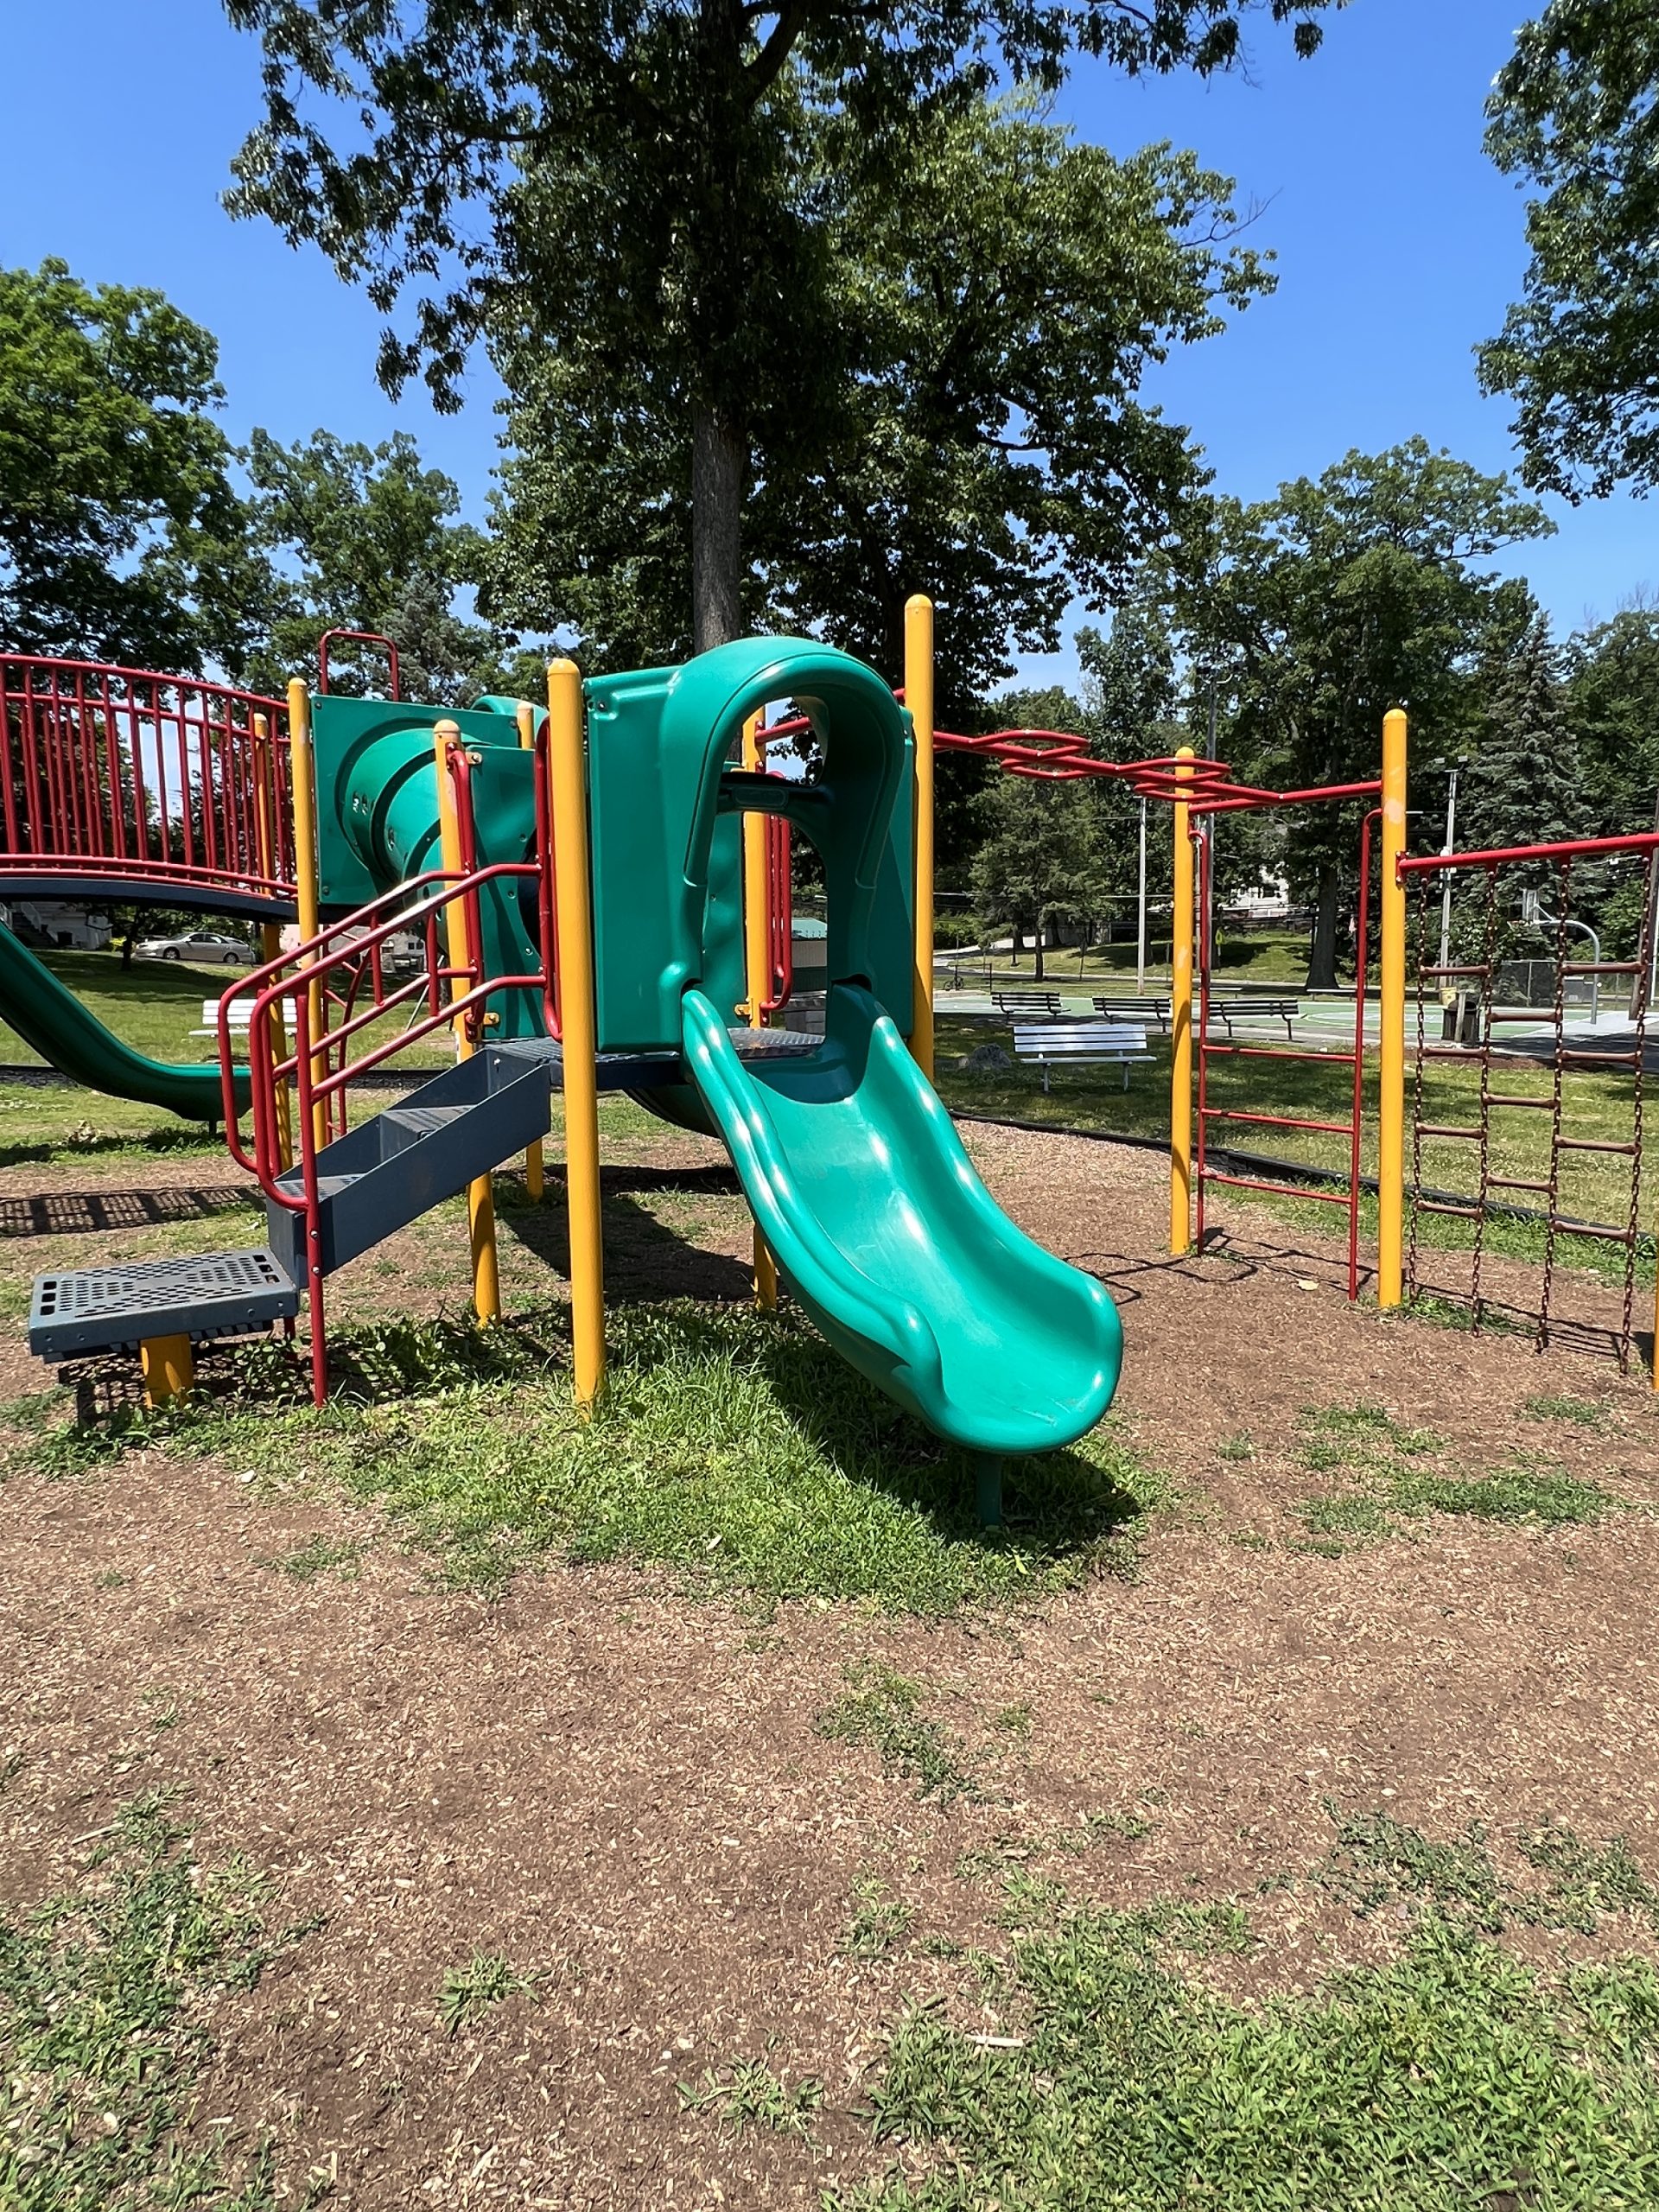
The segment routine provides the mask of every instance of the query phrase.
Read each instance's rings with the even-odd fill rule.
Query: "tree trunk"
[[[692,578],[694,652],[701,652],[742,635],[741,596],[741,518],[747,456],[743,442],[728,421],[711,406],[700,403],[694,408],[692,466]]]
[[[1046,918],[1039,910],[1033,935],[1033,981],[1042,982],[1045,979],[1045,942],[1046,932]]]
[[[1317,890],[1314,925],[1306,984],[1308,989],[1331,989],[1336,987],[1336,957],[1339,884],[1335,864],[1328,861],[1321,867]]]

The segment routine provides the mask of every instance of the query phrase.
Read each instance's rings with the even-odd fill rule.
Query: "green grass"
[[[573,1400],[562,1308],[487,1332],[455,1320],[342,1328],[330,1341],[340,1393],[320,1415],[309,1409],[305,1376],[276,1342],[203,1356],[196,1397],[185,1409],[58,1425],[22,1439],[11,1461],[65,1474],[141,1447],[209,1454],[269,1478],[308,1474],[385,1508],[452,1582],[492,1590],[539,1557],[663,1566],[689,1591],[746,1593],[765,1605],[791,1598],[855,1599],[889,1611],[937,1615],[1038,1598],[1104,1572],[1131,1572],[1138,1533],[1165,1487],[1109,1421],[1076,1447],[1009,1468],[1005,1528],[988,1532],[979,1526],[973,1468],[848,1369],[798,1319],[677,1303],[619,1309],[611,1319],[607,1397],[593,1421],[579,1419]]]
[[[1608,1916],[1619,1916],[1659,1934],[1659,1892],[1645,1878],[1623,1835],[1596,1844],[1580,1838],[1571,1827],[1552,1821],[1506,1839],[1526,1873],[1507,1876],[1495,1859],[1486,1832],[1476,1822],[1460,1837],[1436,1840],[1384,1814],[1338,1819],[1336,1839],[1325,1862],[1311,1877],[1313,1885],[1340,1898],[1363,1916],[1396,1911],[1408,1917],[1421,1910],[1463,1922],[1489,1936],[1533,1927],[1593,1937]]]
[[[243,1865],[202,1868],[158,1796],[130,1805],[106,1833],[79,1887],[23,1914],[0,1916],[0,2201],[12,2212],[102,2212],[105,2207],[200,2206],[245,2212],[277,2204],[273,2141],[189,2124],[195,2084],[213,2050],[201,2014],[213,1991],[251,1989],[275,1948],[264,1933],[262,1883]]]
[[[339,1541],[319,1535],[310,1538],[293,1550],[264,1562],[293,1580],[307,1584],[332,1571],[345,1580],[356,1580],[363,1548],[361,1542]]]
[[[38,954],[44,965],[116,1036],[145,1055],[165,1061],[204,1062],[217,1059],[217,1046],[212,1039],[193,1037],[190,1033],[200,1027],[202,1001],[219,998],[231,984],[245,978],[248,969],[138,959],[124,969],[118,952],[53,950]],[[9,1027],[0,1022],[0,1059],[39,1065],[41,1058]],[[422,1044],[410,1048],[410,1058],[435,1051],[444,1059],[450,1056],[441,1039],[435,1048]],[[377,1025],[360,1033],[359,1047],[382,1033]],[[390,1017],[401,1027],[402,1015]]]
[[[942,944],[937,972],[939,988],[980,990],[1031,988],[1133,990],[1137,962],[1135,944],[1127,941],[1110,946],[1046,951],[1043,976],[1036,977],[1034,955],[1028,949],[1016,962],[1006,950],[991,959],[982,953],[963,951],[953,960]],[[1262,931],[1224,933],[1214,964],[1218,980],[1225,985],[1280,983],[1304,986],[1308,969],[1308,940],[1306,932]],[[1147,985],[1147,994],[1168,995],[1170,943],[1166,936],[1148,940]]]
[[[476,1954],[465,1967],[447,1968],[439,1989],[435,2010],[439,2023],[452,2037],[514,1996],[534,1998],[540,1987],[542,1977],[518,1970],[500,1954]]]
[[[814,1726],[819,1736],[877,1751],[885,1773],[912,1781],[919,1797],[935,1799],[944,1804],[980,1795],[975,1774],[942,1724],[921,1714],[927,1688],[879,1662],[864,1662],[848,1668],[849,1691],[817,1717]]]
[[[1169,1127],[1169,1040],[1154,1033],[1147,1038],[1154,1065],[1132,1069],[1126,1090],[1116,1069],[1052,1071],[1047,1094],[1035,1069],[964,1073],[950,1064],[989,1040],[1012,1051],[1012,1032],[945,1012],[938,1021],[938,1089],[953,1109],[1167,1142]],[[1254,1057],[1216,1062],[1207,1098],[1212,1107],[1341,1121],[1351,1110],[1351,1074],[1339,1065]],[[1610,1154],[1565,1154],[1560,1163],[1560,1211],[1588,1221],[1622,1227],[1629,1208],[1629,1163]],[[1629,1077],[1579,1071],[1564,1078],[1563,1124],[1567,1133],[1623,1142],[1632,1134]],[[1287,1131],[1217,1122],[1211,1125],[1211,1141],[1346,1173],[1347,1140],[1332,1134]],[[1539,1180],[1548,1173],[1548,1114],[1512,1111],[1493,1115],[1492,1173]],[[1478,1084],[1475,1070],[1452,1063],[1429,1063],[1424,1084],[1423,1118],[1439,1126],[1474,1127],[1478,1116]],[[1228,1190],[1213,1199],[1220,1218],[1241,1205],[1256,1207],[1300,1229],[1332,1233],[1343,1218],[1336,1210],[1314,1201]],[[1478,1149],[1473,1144],[1429,1139],[1421,1147],[1421,1179],[1429,1186],[1471,1196],[1478,1188]],[[1545,1243],[1542,1225],[1494,1214],[1486,1224],[1485,1248],[1504,1256],[1541,1262]],[[1562,1236],[1556,1245],[1560,1262],[1614,1283],[1622,1278],[1623,1255],[1594,1240]],[[1428,1251],[1464,1251],[1471,1243],[1471,1224],[1448,1217],[1419,1214],[1417,1240]],[[1504,1065],[1497,1087],[1518,1096],[1548,1097],[1551,1071],[1517,1060]],[[1376,1173],[1376,1081],[1374,1056],[1365,1075],[1363,1172]],[[1638,1249],[1637,1280],[1655,1281],[1654,1240],[1647,1236]],[[1361,1205],[1362,1236],[1376,1240],[1376,1200],[1366,1196]]]
[[[885,1884],[874,1876],[861,1876],[853,1884],[853,1907],[843,1950],[848,1958],[868,1960],[885,1955],[900,1943],[912,1928],[913,1915],[908,1906],[891,1895]]]
[[[1618,1509],[1618,1501],[1602,1486],[1546,1463],[1521,1459],[1490,1471],[1469,1473],[1456,1444],[1399,1423],[1380,1407],[1360,1404],[1308,1409],[1301,1418],[1298,1458],[1308,1471],[1346,1475],[1352,1487],[1305,1502],[1295,1510],[1312,1535],[1336,1545],[1344,1538],[1377,1539],[1401,1533],[1400,1523],[1437,1513],[1551,1529],[1595,1522]]]
[[[762,2061],[743,2058],[708,2070],[698,2085],[682,2082],[677,2086],[682,2106],[688,2112],[709,2113],[739,2134],[751,2126],[787,2136],[806,2138],[823,2101],[823,2084],[810,2075],[791,2085]]]
[[[1659,1976],[1641,1959],[1588,1966],[1525,1964],[1460,1915],[1417,1912],[1396,1956],[1334,1973],[1310,1993],[1274,1993],[1249,2005],[1218,1993],[1203,1961],[1217,1943],[1181,1921],[1178,1907],[1116,1912],[1059,1906],[1056,1920],[1017,1939],[998,1995],[1005,2037],[966,2031],[931,2006],[899,2021],[869,2097],[874,2127],[904,2160],[880,2182],[826,2196],[830,2212],[1067,2212],[1082,2206],[1169,2212],[1210,2205],[1233,2212],[1296,2212],[1342,2205],[1392,2212],[1599,2212],[1650,2204],[1659,2189]]]

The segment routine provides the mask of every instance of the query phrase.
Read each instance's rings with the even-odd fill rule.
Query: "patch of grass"
[[[1439,1513],[1553,1529],[1598,1521],[1617,1509],[1617,1500],[1600,1485],[1551,1465],[1521,1461],[1474,1474],[1459,1471],[1452,1448],[1427,1431],[1402,1427],[1382,1408],[1364,1404],[1310,1409],[1302,1418],[1300,1459],[1312,1471],[1345,1473],[1359,1485],[1352,1490],[1303,1502],[1295,1510],[1315,1541],[1308,1548],[1340,1548],[1343,1540],[1373,1541],[1399,1533],[1398,1522]]]
[[[514,1997],[535,1997],[541,1985],[542,1976],[519,1971],[499,1954],[479,1953],[465,1966],[446,1969],[435,2002],[438,2021],[452,2037],[499,2005]]]
[[[354,1580],[359,1571],[363,1547],[362,1542],[339,1541],[317,1534],[289,1553],[275,1556],[263,1562],[296,1581],[307,1584],[332,1571],[339,1573],[343,1579]]]
[[[1248,2006],[1226,1999],[1182,1957],[1182,1927],[1162,1914],[1071,1910],[1015,1942],[1003,1993],[1010,2033],[993,2038],[963,2031],[932,2006],[912,2012],[899,2023],[869,2100],[875,2129],[904,2158],[883,2180],[826,2194],[830,2212],[955,2212],[993,2204],[1009,2212],[1053,2212],[1084,2204],[1176,2212],[1203,2203],[1246,2212],[1353,2205],[1424,2212],[1594,2212],[1652,2202],[1659,2158],[1659,1975],[1643,1961],[1549,1971],[1522,1962],[1474,1928],[1427,1912],[1391,1961],[1334,1974],[1311,1993],[1273,1994]]]
[[[1604,1915],[1624,1914],[1659,1931],[1659,1892],[1643,1874],[1624,1837],[1615,1836],[1599,1845],[1584,1841],[1569,1827],[1551,1821],[1510,1839],[1518,1858],[1544,1881],[1524,1883],[1506,1877],[1493,1855],[1486,1832],[1478,1822],[1452,1840],[1435,1840],[1382,1813],[1338,1818],[1337,1836],[1327,1859],[1311,1878],[1365,1916],[1395,1905],[1465,1923],[1486,1936],[1500,1936],[1515,1927],[1542,1927],[1594,1936]]]
[[[1567,1394],[1532,1395],[1523,1402],[1522,1413],[1533,1420],[1567,1423],[1592,1430],[1605,1430],[1610,1423],[1607,1408]]]
[[[706,2071],[700,2084],[679,2083],[678,2091],[683,2110],[712,2113],[737,2133],[753,2126],[783,2135],[805,2139],[823,2099],[823,2084],[809,2075],[791,2085],[761,2060],[737,2060]]]
[[[877,1750],[886,1773],[914,1782],[918,1796],[947,1803],[979,1795],[975,1777],[954,1749],[942,1725],[922,1715],[919,1709],[927,1694],[925,1686],[901,1675],[877,1661],[851,1665],[845,1670],[850,1687],[844,1695],[815,1719],[815,1731],[822,1737]]]
[[[19,1446],[11,1463],[70,1475],[139,1447],[210,1454],[269,1478],[324,1477],[359,1500],[377,1499],[435,1553],[448,1581],[495,1591],[524,1564],[549,1554],[581,1563],[626,1560],[673,1567],[690,1592],[745,1591],[766,1604],[792,1598],[861,1599],[889,1611],[940,1617],[969,1606],[1018,1603],[1131,1567],[1137,1533],[1166,1488],[1109,1421],[1073,1449],[1011,1466],[1005,1484],[1008,1526],[989,1533],[979,1526],[973,1468],[855,1374],[800,1319],[683,1303],[619,1309],[611,1318],[607,1398],[593,1421],[581,1419],[574,1403],[562,1308],[485,1332],[463,1320],[397,1321],[342,1330],[330,1340],[338,1393],[321,1414],[309,1408],[305,1377],[275,1340],[203,1357],[196,1396],[186,1408],[59,1426]]]
[[[138,1799],[119,1815],[77,1888],[16,1917],[0,1916],[0,2201],[21,2212],[89,2212],[104,2206],[213,2206],[234,2212],[276,2205],[275,2144],[188,2124],[194,2086],[214,2046],[205,2017],[215,1991],[251,1989],[274,1949],[263,1935],[261,1881],[242,1863],[204,1869],[188,1850],[188,1831],[173,1822],[162,1796]]]
[[[1224,1438],[1217,1446],[1217,1457],[1226,1463],[1241,1463],[1253,1460],[1256,1455],[1255,1444],[1247,1432]]]
[[[893,1897],[878,1878],[861,1875],[853,1884],[853,1908],[844,1948],[847,1957],[868,1960],[886,1955],[905,1938],[913,1921],[913,1913],[903,1901]]]
[[[1029,1700],[1023,1700],[1000,1709],[993,1717],[992,1726],[998,1731],[1022,1743],[1029,1739],[1033,1718],[1033,1708]]]

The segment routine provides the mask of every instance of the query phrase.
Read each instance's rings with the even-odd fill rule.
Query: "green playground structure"
[[[195,1343],[308,1316],[316,1396],[327,1394],[326,1278],[434,1205],[467,1192],[477,1311],[498,1317],[491,1172],[527,1150],[536,1192],[554,1092],[562,1090],[577,1397],[589,1403],[603,1387],[604,1321],[596,1101],[611,1089],[723,1141],[755,1217],[759,1298],[780,1278],[827,1340],[861,1373],[942,1436],[991,1462],[1071,1444],[1105,1413],[1120,1370],[1121,1324],[1105,1289],[1025,1237],[986,1192],[931,1084],[931,962],[917,956],[931,927],[931,610],[907,666],[906,705],[866,664],[811,639],[749,638],[674,667],[582,682],[569,663],[550,671],[548,707],[489,698],[466,710],[338,696],[295,684],[287,702],[253,700],[152,677],[113,692],[109,671],[7,675],[8,747],[14,764],[0,892],[93,891],[257,916],[268,957],[220,1000],[219,1068],[164,1067],[121,1046],[11,938],[0,942],[0,1014],[75,1080],[225,1123],[228,1142],[264,1192],[268,1243],[253,1250],[41,1277],[29,1323],[31,1347],[50,1359],[136,1344],[153,1397],[188,1388]],[[790,836],[809,839],[822,866],[828,924],[823,1034],[766,1025],[787,992]],[[352,1122],[363,1077],[420,1042],[454,1037],[456,1062],[381,1111]],[[767,765],[765,716],[810,733],[812,766]],[[412,937],[426,949],[418,973],[399,974],[391,956]],[[54,794],[79,776],[85,803],[67,814]],[[238,1065],[232,1007],[246,1011],[246,1063]],[[300,940],[284,950],[276,932],[293,916]]]

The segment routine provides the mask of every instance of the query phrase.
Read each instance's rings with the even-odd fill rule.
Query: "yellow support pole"
[[[1179,1256],[1190,1250],[1193,1055],[1192,999],[1194,934],[1194,865],[1188,804],[1182,799],[1173,804],[1173,885],[1171,1007],[1172,1065],[1170,1245],[1172,1253]],[[1193,747],[1183,746],[1177,753],[1178,763],[1190,763],[1194,757]],[[1176,770],[1178,782],[1191,782],[1192,768],[1182,764]]]
[[[474,1310],[480,1322],[490,1325],[499,1321],[501,1311],[492,1175],[487,1172],[469,1183],[467,1190]],[[439,809],[442,864],[446,872],[459,875],[463,867],[460,824],[447,763],[449,747],[461,742],[458,725],[442,720],[434,730],[435,760]],[[457,899],[447,909],[446,932],[451,965],[465,969],[472,959],[465,903]],[[459,1058],[470,1058],[474,1049],[465,1014],[456,1016],[454,1025]]]
[[[277,874],[274,836],[269,717],[256,712],[251,721],[257,743],[256,821],[260,873],[270,882]],[[280,1166],[285,1171],[293,1166],[292,1122],[290,1090],[285,1078],[276,1084],[278,1118],[277,1135]],[[282,951],[280,924],[267,921],[260,925],[260,964],[278,959]],[[286,1040],[280,1000],[274,1004],[275,1058],[279,1060],[286,1057]]]
[[[556,930],[563,1035],[563,1077],[575,1399],[580,1409],[591,1410],[603,1389],[605,1360],[602,1244],[596,1071],[596,1019],[582,679],[575,663],[562,658],[548,669],[551,804],[556,869]]]
[[[763,814],[747,812],[742,822],[746,976],[745,1018],[752,1027],[761,1026],[771,985],[770,891],[767,857],[769,821]],[[777,1305],[778,1282],[775,1262],[757,1223],[753,1230],[753,1286],[756,1306],[762,1310],[772,1310]],[[745,770],[758,772],[765,766],[765,747],[759,712],[747,718],[743,726],[741,762]]]
[[[544,1163],[543,1141],[537,1138],[526,1147],[525,1167],[527,1195],[532,1203],[541,1203],[544,1194]],[[535,726],[534,709],[528,702],[519,702],[516,710],[516,721],[521,750],[533,753],[535,743]],[[548,957],[551,948],[543,948],[543,958]]]
[[[1406,893],[1396,868],[1406,843],[1408,771],[1408,716],[1396,709],[1386,715],[1383,726],[1380,902],[1381,957],[1379,1023],[1378,1304],[1382,1311],[1399,1306],[1402,1300],[1405,1013],[1406,987]]]
[[[186,1333],[141,1340],[140,1348],[141,1365],[146,1406],[152,1408],[185,1401],[194,1382],[194,1357],[191,1338]]]
[[[308,691],[303,679],[294,678],[288,686],[291,795],[293,806],[297,918],[302,944],[309,944],[320,931],[319,857],[315,761]],[[320,1081],[327,1067],[327,1056],[321,1044],[323,1008],[321,974],[307,985],[307,1007],[312,1082]],[[315,1101],[312,1109],[312,1141],[319,1151],[327,1141],[327,1103]],[[308,969],[315,966],[315,954],[307,954],[302,963]]]
[[[915,906],[914,1002],[910,1046],[914,1059],[931,1082],[934,1073],[934,899],[935,836],[934,607],[930,598],[918,594],[907,600],[905,613],[905,701],[912,718],[914,740],[914,884]]]

